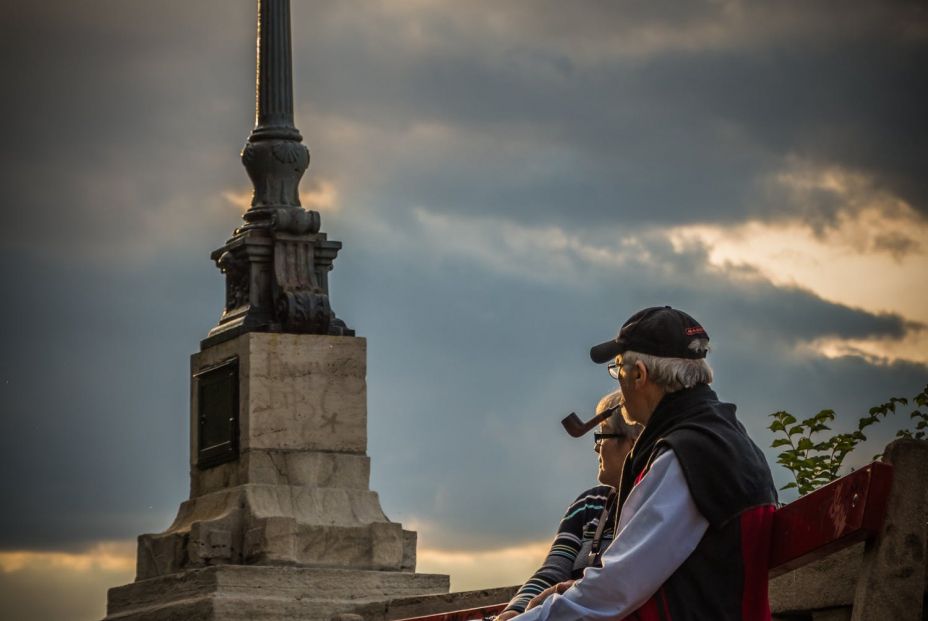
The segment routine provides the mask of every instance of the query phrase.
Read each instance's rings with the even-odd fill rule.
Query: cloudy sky
[[[784,408],[802,416],[834,407],[842,427],[888,396],[913,395],[928,382],[928,13],[919,2],[586,2],[294,1],[293,8],[296,121],[313,156],[302,186],[303,204],[321,211],[324,231],[345,244],[330,279],[334,310],[368,340],[371,479],[389,517],[419,531],[419,570],[450,572],[456,589],[520,582],[538,561],[567,501],[592,483],[596,467],[589,442],[567,439],[556,422],[572,409],[585,414],[614,383],[588,356],[589,346],[610,337],[629,314],[644,306],[669,303],[693,313],[711,333],[718,393],[734,403],[759,445],[770,446],[767,414]],[[3,221],[0,236],[3,342],[0,361],[0,607],[17,619],[92,619],[102,617],[106,588],[133,579],[135,535],[165,530],[187,493],[187,359],[219,317],[223,280],[208,258],[238,223],[251,188],[237,155],[253,123],[255,7],[246,0],[49,0],[37,3],[5,1],[0,19]],[[903,420],[889,422],[854,458],[859,464],[891,438]]]

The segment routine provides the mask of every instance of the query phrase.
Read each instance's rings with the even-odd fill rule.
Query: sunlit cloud
[[[817,339],[800,347],[828,358],[839,358],[847,356],[859,357],[874,365],[887,365],[899,360],[922,362],[928,362],[928,330],[923,327],[910,330],[904,339],[843,339],[831,338]]]
[[[801,169],[794,161],[789,170],[775,175],[775,180],[793,207],[802,214],[772,221],[752,220],[730,225],[691,225],[674,228],[667,234],[677,250],[696,245],[705,247],[710,266],[735,277],[762,278],[780,286],[795,286],[809,290],[825,300],[875,313],[899,313],[913,323],[904,341],[880,339],[847,341],[829,340],[806,344],[827,357],[860,355],[876,361],[910,360],[928,362],[925,331],[917,329],[922,324],[928,324],[928,288],[921,285],[928,276],[928,257],[922,240],[928,239],[928,223],[906,202],[876,187],[867,176],[835,167]]]
[[[904,256],[852,244],[851,239],[874,237],[873,227],[882,224],[877,212],[866,212],[855,218],[840,216],[833,233],[826,236],[818,235],[803,222],[797,220],[773,223],[754,221],[731,226],[701,225],[679,227],[670,231],[669,236],[677,248],[685,248],[687,244],[698,243],[705,246],[711,264],[719,268],[752,267],[765,278],[778,285],[803,287],[828,300],[877,313],[895,311],[921,321],[928,320],[928,291],[915,283],[923,282],[928,270],[928,255],[910,250]],[[920,236],[928,232],[928,225],[913,220],[908,222],[885,221],[884,234],[897,227],[900,234]]]
[[[877,185],[873,178],[861,172],[845,169],[835,165],[825,166],[816,165],[791,157],[784,170],[770,176],[770,187],[775,196],[783,196],[790,213],[799,212],[802,224],[810,228],[817,236],[830,243],[845,247],[846,251],[857,254],[885,253],[900,261],[911,253],[920,254],[925,251],[920,240],[928,229],[928,223],[910,204]]]
[[[324,212],[332,212],[337,211],[340,207],[338,200],[338,192],[334,183],[326,180],[319,180],[311,183],[303,183],[304,190],[300,192],[300,199],[301,203],[304,208]]]
[[[452,591],[457,591],[505,586],[523,583],[540,566],[548,551],[551,542],[537,542],[494,550],[469,552],[420,547],[417,553],[417,571],[425,573],[438,573],[450,575]]]
[[[8,585],[21,583],[38,588],[40,584],[57,585],[61,593],[75,584],[93,585],[91,591],[80,598],[75,594],[61,604],[63,610],[77,602],[99,610],[96,616],[102,616],[106,588],[128,583],[134,579],[135,563],[135,541],[100,542],[92,548],[83,552],[37,551],[0,552],[0,592],[5,592]],[[504,586],[523,583],[540,565],[547,553],[550,542],[534,542],[492,550],[467,551],[432,548],[420,544],[417,554],[417,572],[446,574],[451,577],[451,589],[457,591]],[[25,595],[17,600],[9,599],[6,603],[24,614],[34,615],[42,607]]]
[[[135,575],[135,541],[109,541],[98,543],[89,549],[79,552],[25,550],[0,552],[0,617],[7,619],[28,619],[32,621],[58,621],[64,619],[84,620],[99,619],[105,616],[106,592],[109,588],[132,582]]]
[[[928,362],[928,294],[926,288],[916,286],[928,273],[928,257],[916,240],[928,237],[928,226],[906,205],[896,201],[887,210],[871,203],[855,203],[856,212],[839,211],[825,229],[818,229],[798,218],[768,222],[756,220],[732,225],[689,225],[665,231],[646,229],[612,239],[606,230],[581,236],[556,226],[531,227],[493,217],[465,217],[415,209],[416,219],[435,256],[466,258],[493,272],[531,280],[583,286],[586,266],[608,271],[643,265],[653,272],[671,276],[675,257],[705,257],[707,268],[730,282],[768,282],[780,287],[805,289],[824,300],[876,314],[896,313],[909,320],[905,337],[843,340],[833,338],[801,344],[803,348],[829,358],[853,355],[881,364],[899,360]],[[913,245],[902,252],[881,247],[879,240],[889,236],[913,238]],[[835,176],[819,178],[816,187],[829,186],[844,191],[846,180]],[[671,255],[656,253],[653,248],[663,240],[669,240]]]
[[[334,182],[327,180],[317,180],[315,181],[304,181],[300,186],[304,189],[299,193],[301,205],[306,209],[328,212],[333,212],[338,210],[340,206],[338,202],[339,193]],[[242,214],[251,207],[252,191],[244,188],[244,190],[227,190],[221,193],[222,198]]]
[[[97,570],[123,572],[134,571],[136,560],[136,545],[134,541],[112,541],[98,543],[88,550],[80,552],[44,551],[8,551],[0,552],[0,573],[11,573],[30,569],[43,568],[49,571],[62,570],[85,572]]]
[[[417,572],[447,574],[451,576],[452,590],[463,590],[496,587],[524,582],[539,566],[547,553],[550,542],[533,542],[520,545],[491,550],[463,551],[427,547],[420,544],[417,554]],[[82,575],[89,579],[110,580],[110,587],[132,581],[136,562],[134,541],[99,542],[92,548],[83,552],[33,551],[0,552],[0,575],[15,574],[46,575],[51,581],[57,576],[62,580],[67,575]],[[100,602],[105,601],[102,590],[99,594]]]
[[[222,193],[222,198],[226,200],[230,205],[235,207],[239,211],[243,213],[251,206],[252,193],[250,190],[234,191],[228,190],[223,192]]]

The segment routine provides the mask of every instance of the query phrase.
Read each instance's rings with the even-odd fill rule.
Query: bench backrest
[[[892,466],[879,462],[873,463],[832,482],[778,509],[774,515],[771,546],[770,576],[774,577],[826,556],[838,550],[875,536],[883,524],[892,481]]]

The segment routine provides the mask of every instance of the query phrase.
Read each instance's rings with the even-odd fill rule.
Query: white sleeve
[[[587,568],[582,578],[562,594],[548,597],[543,604],[516,617],[518,621],[558,621],[622,619],[642,606],[689,556],[700,542],[709,524],[696,507],[680,465],[672,450],[667,450],[655,459],[646,475],[631,491],[621,512],[617,535],[602,557],[602,568]]]

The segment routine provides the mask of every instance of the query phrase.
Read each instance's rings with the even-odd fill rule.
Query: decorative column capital
[[[348,335],[355,335],[332,311],[328,291],[328,272],[341,244],[330,240],[320,231],[321,219],[318,212],[301,208],[299,196],[299,183],[310,162],[310,154],[293,122],[292,62],[289,0],[258,0],[256,104],[255,125],[241,153],[242,161],[254,187],[251,206],[243,215],[244,222],[223,247],[213,252],[212,258],[226,277],[226,303],[221,319],[201,345],[205,346],[252,331]]]

